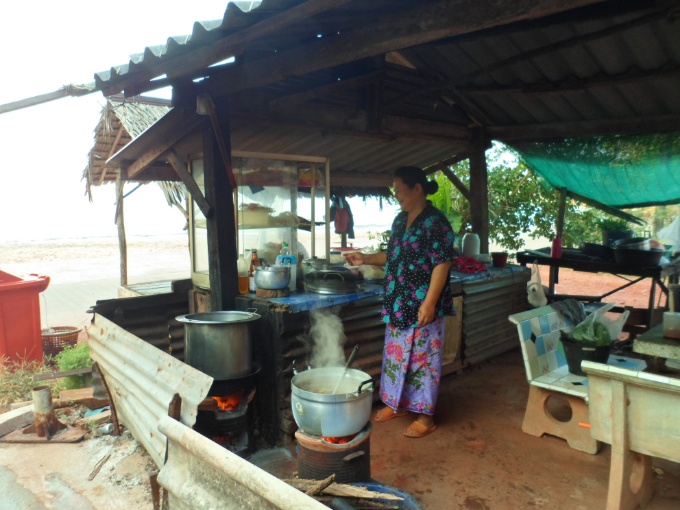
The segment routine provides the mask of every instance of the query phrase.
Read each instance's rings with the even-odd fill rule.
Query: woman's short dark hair
[[[414,166],[404,166],[397,168],[394,172],[393,177],[401,179],[409,189],[413,189],[416,184],[420,184],[426,196],[436,193],[439,187],[436,181],[432,181],[428,180],[426,174],[421,168]]]

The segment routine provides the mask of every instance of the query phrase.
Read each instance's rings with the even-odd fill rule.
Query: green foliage
[[[601,220],[598,224],[601,230],[608,231],[625,231],[630,230],[629,222],[625,220],[619,218],[613,217],[608,217]]]
[[[44,373],[48,373],[52,371],[48,365],[43,362],[20,360],[22,361],[10,361],[6,359],[0,359],[0,407],[5,406],[14,402],[29,400],[31,399],[31,390],[37,385],[34,379],[35,375]],[[54,385],[54,383],[49,381],[41,381],[39,385]]]
[[[435,179],[439,187],[438,191],[429,198],[434,206],[444,214],[455,232],[459,232],[461,228],[463,220],[462,214],[454,207],[453,200],[453,192],[455,188],[451,181],[442,173],[438,173]]]
[[[81,343],[74,346],[66,346],[63,351],[56,355],[54,359],[61,372],[86,368],[92,366],[92,361],[90,357],[90,350],[89,345],[85,343]],[[74,376],[64,377],[62,385],[63,389],[78,389],[84,387],[86,378],[85,375],[78,375]]]
[[[575,327],[571,335],[572,340],[584,345],[596,347],[603,346],[609,346],[612,342],[608,329],[605,325],[595,320],[586,320]]]

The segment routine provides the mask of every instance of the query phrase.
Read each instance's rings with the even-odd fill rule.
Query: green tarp
[[[511,145],[549,188],[564,188],[568,191],[615,208],[629,208],[680,203],[680,132],[626,136],[608,136],[573,138],[538,142],[516,143]]]

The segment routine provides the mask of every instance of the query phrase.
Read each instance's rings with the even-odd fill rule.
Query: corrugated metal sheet
[[[517,337],[514,326],[508,322],[508,317],[513,314],[524,310],[528,308],[526,285],[530,278],[530,270],[519,272],[514,272],[497,279],[466,283],[463,286],[464,303],[463,308],[463,326],[464,364],[473,366],[518,346]]]
[[[170,356],[123,329],[99,314],[94,314],[92,325],[87,328],[92,359],[98,363],[103,373],[114,403],[119,420],[144,447],[159,467],[163,465],[166,447],[166,438],[158,433],[158,424],[161,418],[168,415],[168,407],[174,395],[179,394],[182,400],[181,413],[181,422],[190,428],[195,422],[198,404],[206,397],[213,382],[212,378]]]
[[[168,438],[168,461],[162,468],[158,476],[159,484],[167,489],[169,508],[176,510],[211,510],[215,509],[234,510],[248,509],[269,510],[325,510],[326,506],[301,492],[171,418],[165,416],[160,418],[158,430]]]

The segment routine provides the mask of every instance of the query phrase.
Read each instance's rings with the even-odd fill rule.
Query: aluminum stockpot
[[[291,265],[277,265],[273,266],[254,267],[254,281],[257,288],[271,290],[279,290],[287,288],[290,282],[291,274]]]
[[[373,379],[366,373],[356,369],[348,369],[336,394],[331,393],[344,373],[345,367],[329,367],[325,368],[313,368],[296,374],[291,381],[291,401],[294,418],[299,428],[308,434],[326,437],[341,437],[357,433],[362,430],[369,420],[372,407]]]
[[[185,327],[185,363],[201,371],[217,380],[225,380],[248,376],[253,370],[251,323],[261,317],[256,313],[237,311],[216,311],[183,315],[176,317],[179,322],[183,322]]]

